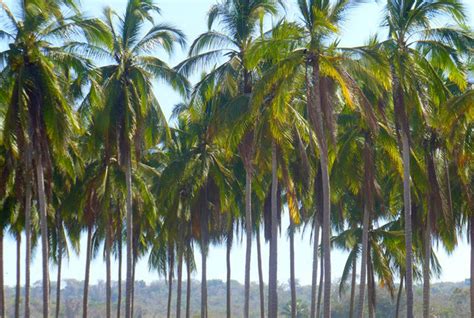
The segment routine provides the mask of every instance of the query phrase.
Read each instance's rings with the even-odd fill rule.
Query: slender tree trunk
[[[405,238],[406,260],[406,284],[407,306],[407,318],[413,318],[413,267],[412,233],[412,222],[411,217],[412,213],[411,208],[410,171],[410,149],[408,132],[402,130],[401,138],[402,140],[403,167],[404,171],[403,183],[404,201],[404,208],[405,214],[404,218],[405,224]]]
[[[244,318],[248,318],[249,316],[250,285],[250,273],[251,259],[252,237],[252,219],[251,204],[252,186],[251,188],[252,178],[251,171],[248,167],[246,170],[245,201],[245,207],[246,229],[246,255],[245,268],[244,305]]]
[[[473,317],[474,315],[474,211],[471,211],[470,222],[470,243],[471,251],[470,278],[470,293],[471,313],[471,317]]]
[[[403,289],[404,278],[403,274],[400,278],[399,290],[398,291],[396,304],[395,317],[395,318],[399,318],[399,313],[401,297]]]
[[[453,211],[453,207],[452,194],[450,178],[449,167],[448,161],[446,157],[444,157],[444,166],[445,174],[447,189],[447,195],[449,211],[450,214],[454,213]]]
[[[374,191],[373,182],[374,158],[373,159],[372,140],[367,133],[365,139],[365,144],[363,152],[364,162],[364,178],[363,187],[364,191],[363,200],[363,212],[362,239],[362,247],[361,270],[359,290],[358,311],[357,318],[362,318],[363,314],[365,295],[365,286],[368,281],[367,277],[367,273],[369,253],[369,247],[368,243],[370,226],[371,213],[373,209],[373,196],[372,191]],[[369,300],[369,306],[370,304],[370,298]]]
[[[111,318],[111,262],[111,256],[112,234],[112,230],[111,226],[112,222],[112,218],[108,215],[108,221],[106,225],[106,243],[105,241],[106,247],[106,302],[106,316],[107,318]]]
[[[375,289],[374,274],[372,264],[372,260],[370,254],[370,249],[368,252],[367,269],[367,273],[368,277],[367,278],[368,300],[368,306],[369,318],[375,318]]]
[[[257,242],[257,258],[258,264],[259,284],[260,308],[260,314],[261,318],[265,318],[265,314],[264,293],[264,286],[263,275],[262,262],[261,249],[260,230],[261,229],[257,228],[256,238]]]
[[[277,246],[278,224],[277,197],[278,193],[277,191],[278,187],[277,170],[277,150],[275,141],[272,141],[272,173],[271,196],[271,235],[270,244],[269,267],[269,271],[268,314],[268,318],[273,318],[278,316],[278,305],[277,282],[277,269],[278,251]]]
[[[226,272],[227,276],[226,287],[226,316],[227,318],[231,318],[232,314],[231,315],[232,310],[231,305],[231,254],[232,240],[231,236],[233,235],[231,231],[232,231],[232,229],[228,235],[226,245]]]
[[[5,298],[4,279],[4,264],[3,249],[4,237],[4,233],[2,228],[0,228],[0,316],[1,318],[5,318]]]
[[[291,316],[292,318],[296,318],[297,310],[296,297],[296,293],[295,270],[295,262],[294,239],[294,230],[295,232],[294,224],[290,215],[290,234],[289,232],[290,238],[289,236],[290,242],[290,279],[291,301]]]
[[[26,185],[25,211],[25,238],[26,242],[25,261],[25,309],[24,307],[25,314],[25,318],[30,318],[30,277],[31,255],[31,211],[32,189],[32,184],[28,181]]]
[[[20,317],[20,313],[21,291],[21,233],[18,233],[16,236],[17,259],[16,278],[16,282],[15,303],[15,317],[18,318]]]
[[[204,252],[202,253],[201,262],[202,269],[201,286],[201,318],[207,318],[207,266],[207,254],[208,253]]]
[[[320,261],[320,277],[318,291],[317,313],[316,317],[319,318],[321,317],[321,305],[323,294],[323,290],[324,270],[324,260],[321,256]]]
[[[413,261],[412,238],[412,216],[411,197],[410,174],[410,134],[409,123],[404,98],[404,93],[398,76],[396,72],[395,66],[392,62],[390,66],[392,79],[392,92],[395,114],[395,122],[401,145],[403,164],[403,190],[404,212],[405,247],[406,252],[405,263],[406,270],[405,274],[406,292],[406,309],[407,311],[406,318],[414,318],[413,309]]]
[[[117,308],[117,318],[120,318],[121,311],[122,291],[122,225],[120,213],[120,210],[118,210],[118,231],[117,229],[118,235],[118,287]]]
[[[132,177],[131,156],[130,149],[127,154],[126,171],[126,185],[127,189],[126,204],[126,231],[127,235],[126,246],[127,251],[126,260],[126,290],[125,313],[125,318],[132,318],[132,299],[133,279],[132,275],[134,265],[133,262],[133,218],[132,195]]]
[[[135,291],[135,273],[136,267],[135,250],[133,254],[132,269],[132,280],[131,299],[131,310],[130,308],[131,317],[134,317]]]
[[[171,308],[172,298],[173,286],[174,266],[174,255],[172,247],[170,243],[169,250],[169,262],[168,289],[168,293],[167,314],[167,318],[171,318]]]
[[[186,318],[190,318],[190,313],[191,307],[190,309],[191,291],[191,283],[192,285],[191,278],[191,266],[190,253],[191,252],[187,251],[187,259],[186,264],[187,278],[186,297]]]
[[[177,277],[177,291],[176,312],[176,318],[180,318],[181,314],[181,310],[182,290],[182,276],[183,260],[183,256],[182,249],[183,248],[179,247],[178,256]]]
[[[353,258],[352,267],[352,271],[351,286],[350,303],[349,314],[349,318],[353,318],[354,316],[355,295],[356,285],[357,265],[357,258],[355,257]]]
[[[430,318],[430,270],[431,248],[431,234],[430,217],[429,212],[430,214],[430,209],[428,206],[427,213],[426,226],[424,234],[425,236],[424,241],[424,245],[423,274],[423,318]]]
[[[367,205],[364,204],[363,224],[362,245],[362,250],[361,267],[359,289],[359,293],[357,313],[357,318],[362,318],[363,316],[365,295],[365,289],[367,278],[366,279],[367,273],[368,244],[369,221],[370,217]]]
[[[330,244],[330,191],[328,165],[328,156],[327,151],[323,151],[321,162],[322,168],[323,194],[323,232],[322,243],[324,247],[323,249],[324,265],[324,303],[323,301],[324,309],[324,318],[331,318],[331,267]]]
[[[57,223],[58,240],[57,247],[57,262],[58,260],[57,269],[57,275],[56,296],[56,309],[55,318],[59,318],[60,309],[61,297],[61,288],[62,266],[62,252],[63,250],[61,232],[61,224],[62,222],[60,216],[59,210],[58,210],[56,215]]]
[[[41,236],[42,248],[42,271],[43,275],[42,279],[43,291],[43,318],[49,318],[49,258],[47,214],[46,195],[45,191],[44,178],[44,171],[43,166],[42,157],[40,152],[38,152],[36,158],[35,165],[36,163],[36,173],[38,200],[40,219]]]
[[[84,285],[83,296],[83,318],[87,318],[88,314],[88,300],[89,284],[90,272],[90,268],[92,249],[92,225],[88,225],[87,238],[86,256],[85,273]]]
[[[317,292],[317,282],[318,260],[318,255],[319,237],[320,225],[315,214],[314,226],[313,241],[313,255],[312,272],[311,305],[310,318],[316,318],[316,312]]]
[[[208,222],[207,199],[207,194],[206,197],[206,206],[203,210],[201,214],[201,258],[202,277],[201,278],[201,318],[208,318],[207,297],[207,268],[208,242]]]
[[[331,318],[331,277],[330,222],[330,185],[328,159],[328,143],[326,137],[326,132],[323,117],[323,113],[321,99],[321,86],[319,64],[319,56],[314,56],[312,61],[313,75],[313,84],[309,99],[310,101],[308,111],[313,130],[315,131],[320,152],[320,160],[322,177],[323,209],[322,239],[324,266],[324,299],[323,310],[325,318]]]

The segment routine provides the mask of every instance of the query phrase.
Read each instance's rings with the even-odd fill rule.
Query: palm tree
[[[473,149],[472,134],[474,127],[472,121],[472,106],[474,103],[474,91],[472,87],[463,93],[458,92],[442,103],[440,115],[434,126],[437,127],[441,135],[446,142],[446,151],[449,156],[451,162],[446,165],[446,181],[449,188],[450,202],[454,211],[460,211],[453,216],[460,225],[467,222],[469,230],[467,234],[471,244],[471,282],[474,281],[474,243],[474,226],[474,218],[472,212],[474,208],[474,195],[472,189],[473,173],[474,169],[473,162]],[[472,283],[471,285],[470,296],[471,312],[474,312],[474,288]]]
[[[280,192],[285,192],[289,210],[290,222],[289,234],[290,238],[290,256],[291,268],[290,273],[293,305],[296,301],[296,292],[294,274],[295,269],[293,248],[291,247],[295,228],[300,222],[300,203],[303,210],[308,207],[306,195],[310,192],[312,170],[308,163],[306,148],[302,140],[308,140],[308,125],[301,114],[304,105],[296,93],[301,92],[302,76],[296,79],[290,76],[281,78],[269,84],[268,78],[273,76],[275,71],[275,65],[285,60],[295,49],[299,43],[298,41],[286,41],[287,38],[292,36],[299,31],[298,27],[291,23],[281,22],[273,28],[268,36],[262,35],[261,39],[256,41],[249,53],[248,65],[258,70],[259,77],[254,89],[251,101],[252,112],[256,113],[254,121],[256,122],[255,139],[257,144],[276,144],[271,148],[278,153],[270,155],[261,149],[257,154],[258,161],[265,163],[263,157],[277,155],[277,165],[270,164],[258,166],[260,171],[272,170],[272,175],[277,174],[277,170],[281,168],[281,186],[276,195],[280,196]],[[271,212],[268,222],[271,228],[270,234],[269,287],[269,316],[273,316],[278,313],[277,278],[277,247],[278,207]]]
[[[5,233],[10,232],[16,241],[16,279],[14,303],[14,317],[20,317],[21,301],[21,236],[25,226],[26,202],[21,200],[25,197],[25,185],[29,184],[25,179],[25,173],[23,163],[12,160],[13,156],[3,144],[0,138],[0,161],[2,186],[0,186],[0,209],[1,213],[0,224],[1,263],[0,268],[2,277],[0,283],[1,311],[0,316],[5,317],[6,313],[6,309],[4,283],[3,261],[4,257],[3,252],[3,242]],[[4,115],[0,112],[1,120]],[[31,201],[31,191],[30,193],[30,203]]]
[[[151,79],[156,78],[167,82],[184,94],[187,88],[187,82],[159,58],[145,54],[160,47],[169,53],[173,52],[176,43],[184,46],[185,42],[183,33],[172,26],[162,23],[154,24],[153,14],[160,13],[159,8],[150,0],[129,0],[125,13],[122,18],[110,8],[104,9],[104,22],[107,26],[107,32],[113,39],[108,47],[98,47],[93,52],[110,59],[114,63],[100,68],[103,79],[102,87],[104,99],[104,105],[96,110],[95,118],[96,132],[104,144],[106,156],[114,155],[117,159],[125,174],[126,192],[126,203],[127,263],[125,316],[130,318],[132,307],[133,271],[134,266],[133,249],[133,203],[132,172],[133,160],[138,162],[143,150],[156,143],[160,135],[160,130],[164,126],[157,126],[156,122],[165,122],[158,103],[153,93]],[[152,27],[142,36],[142,28],[146,20],[153,23]]]
[[[14,211],[16,206],[14,196],[10,193],[11,189],[11,182],[8,182],[12,177],[6,174],[2,174],[4,178],[5,183],[0,189],[2,197],[0,208],[1,213],[0,224],[0,242],[1,246],[0,255],[1,259],[0,268],[0,273],[1,277],[0,286],[1,290],[0,291],[0,316],[3,318],[6,316],[6,304],[5,300],[4,279],[4,272],[3,268],[4,260],[3,242],[5,234],[7,228],[10,224],[12,220]],[[3,160],[7,159],[4,156],[0,157],[3,169],[7,168],[6,167],[6,162]],[[3,170],[4,172],[7,170]]]
[[[281,59],[267,71],[263,81],[266,87],[263,91],[268,93],[274,90],[285,90],[289,83],[300,82],[302,87],[306,90],[305,98],[310,125],[316,141],[310,138],[313,149],[318,148],[321,168],[323,234],[322,239],[324,263],[324,291],[325,295],[324,310],[326,317],[330,316],[330,306],[331,276],[329,239],[330,219],[329,168],[330,167],[329,156],[330,145],[335,143],[335,127],[334,123],[335,99],[328,97],[332,94],[341,94],[343,99],[350,105],[355,105],[359,107],[369,127],[375,127],[375,115],[363,92],[350,73],[357,69],[369,78],[375,78],[366,68],[360,68],[361,64],[353,58],[357,55],[367,55],[365,51],[359,48],[353,49],[338,49],[335,43],[328,41],[337,34],[337,28],[348,5],[347,1],[341,1],[334,3],[314,1],[298,1],[304,25],[296,25],[288,38],[295,43],[293,51]],[[281,45],[289,41],[281,40],[269,45],[263,54],[281,54]],[[294,90],[290,94],[300,96],[301,90]],[[282,81],[287,85],[278,85]]]
[[[109,220],[108,211],[114,207],[111,201],[112,196],[118,201],[123,190],[120,186],[120,167],[118,167],[117,161],[112,159],[105,161],[101,158],[104,155],[99,152],[87,152],[85,146],[82,153],[86,164],[83,174],[76,181],[68,192],[61,207],[62,211],[66,216],[77,215],[73,223],[80,224],[80,229],[73,229],[74,232],[79,233],[85,228],[87,232],[86,255],[85,272],[83,294],[83,317],[87,317],[90,269],[90,265],[93,257],[93,243],[94,232],[100,232],[100,224],[101,219],[105,219],[104,224],[108,224]],[[90,159],[91,153],[99,158],[98,160]],[[79,237],[79,234],[74,235]],[[108,232],[106,236],[110,235]]]
[[[224,0],[211,7],[208,16],[208,31],[202,34],[195,40],[190,49],[189,58],[177,67],[180,72],[189,75],[199,65],[208,65],[218,58],[225,56],[226,60],[212,71],[197,84],[196,91],[207,82],[215,80],[220,85],[229,89],[234,99],[228,106],[235,115],[223,117],[228,121],[233,119],[229,126],[236,126],[235,118],[237,109],[241,111],[240,117],[245,114],[254,81],[252,71],[246,65],[247,52],[258,29],[259,23],[265,14],[277,14],[277,0],[258,0],[254,1],[232,0]],[[244,295],[244,318],[249,317],[250,275],[252,232],[252,206],[251,202],[252,190],[252,185],[254,146],[252,127],[245,125],[240,125],[239,129],[234,128],[233,139],[239,143],[238,149],[246,171],[245,194],[246,248]],[[213,29],[216,24],[221,24],[225,32],[220,32]]]
[[[2,73],[11,78],[13,83],[7,113],[5,117],[4,134],[5,141],[16,157],[22,157],[22,161],[27,161],[27,152],[19,152],[18,149],[27,149],[31,145],[33,154],[31,160],[34,165],[36,176],[36,189],[40,218],[42,245],[43,291],[43,316],[47,317],[49,313],[49,280],[48,267],[49,257],[47,216],[48,204],[47,200],[48,180],[51,175],[52,166],[51,162],[60,158],[65,160],[57,160],[64,165],[68,165],[67,146],[77,126],[72,107],[62,92],[61,85],[67,81],[63,80],[65,69],[74,69],[80,75],[89,67],[85,61],[63,46],[53,46],[59,42],[47,40],[60,36],[65,40],[81,32],[90,42],[101,37],[101,28],[95,19],[83,19],[79,13],[74,1],[49,1],[20,7],[19,18],[2,2],[2,9],[8,18],[6,20],[14,34],[5,33],[10,42],[9,49],[1,53],[3,58],[8,61]],[[64,14],[66,6],[72,14]]]
[[[372,227],[369,233],[368,244],[367,280],[369,317],[375,317],[375,309],[376,307],[374,294],[375,282],[375,278],[378,276],[379,284],[388,290],[392,297],[395,293],[395,287],[393,279],[395,274],[392,268],[392,258],[399,254],[398,248],[402,245],[403,233],[399,229],[399,221],[397,220],[376,228]],[[344,290],[349,276],[349,272],[355,259],[359,256],[363,238],[363,228],[359,227],[354,227],[341,232],[339,235],[333,238],[333,243],[337,246],[341,248],[350,250],[349,256],[346,262],[340,284],[340,293]]]
[[[393,0],[388,0],[386,7],[386,15],[384,19],[389,31],[389,39],[383,44],[387,48],[391,64],[392,90],[395,121],[399,145],[403,160],[403,182],[405,226],[406,274],[407,318],[413,318],[413,268],[411,208],[412,204],[410,178],[410,115],[419,113],[424,106],[419,93],[423,81],[432,80],[433,73],[425,56],[421,55],[417,49],[421,49],[435,57],[436,65],[450,65],[449,76],[453,81],[458,83],[464,80],[462,75],[456,67],[457,53],[451,48],[460,48],[464,51],[469,51],[468,32],[459,28],[451,27],[432,27],[430,23],[434,17],[448,14],[461,24],[465,17],[462,4],[458,1],[419,1],[413,0],[401,2]]]
[[[193,228],[193,236],[199,239],[202,257],[201,306],[201,317],[205,318],[208,314],[207,301],[207,256],[211,239],[218,239],[227,228],[226,219],[222,217],[223,211],[227,212],[232,209],[233,201],[231,187],[233,183],[224,149],[224,139],[217,134],[216,123],[216,114],[220,106],[228,100],[227,94],[220,92],[215,83],[207,83],[211,85],[194,97],[191,101],[177,105],[174,112],[179,118],[179,128],[184,135],[183,152],[181,156],[173,161],[170,169],[164,171],[162,185],[166,194],[171,187],[185,187],[185,191],[181,190],[175,192],[180,194],[184,193],[188,199],[187,203],[192,224],[199,224],[199,230]]]
[[[290,303],[286,304],[281,313],[283,316],[288,317],[301,318],[305,318],[309,317],[309,312],[307,304],[300,300],[297,300],[294,304],[289,302]]]
[[[423,176],[419,177],[419,173],[412,173],[413,181],[415,185],[415,200],[421,201],[426,197],[426,204],[418,203],[423,206],[424,214],[422,223],[415,218],[415,233],[422,233],[422,237],[418,238],[415,234],[415,239],[422,240],[420,244],[423,249],[423,317],[430,317],[430,288],[431,264],[436,265],[433,261],[435,258],[432,251],[432,241],[436,240],[441,243],[448,252],[454,249],[458,240],[452,229],[456,227],[456,213],[453,209],[453,198],[448,160],[450,156],[449,145],[449,138],[441,138],[450,128],[446,127],[450,122],[449,116],[451,103],[455,96],[460,96],[461,105],[464,101],[462,96],[469,96],[465,91],[467,82],[454,83],[441,75],[448,73],[437,65],[436,58],[428,55],[429,61],[440,76],[434,81],[436,86],[431,87],[433,81],[427,83],[427,90],[435,93],[424,103],[428,104],[424,125],[413,125],[414,133],[412,151],[417,151],[424,159]],[[462,107],[457,114],[460,118],[464,117]],[[463,56],[468,52],[459,51],[458,55]],[[465,65],[458,65],[463,72]],[[456,140],[461,147],[463,142]],[[418,134],[418,129],[424,132]],[[418,136],[424,136],[420,140]],[[422,231],[417,231],[419,227]]]

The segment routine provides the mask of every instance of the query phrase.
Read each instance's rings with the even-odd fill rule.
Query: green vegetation
[[[124,10],[107,7],[97,17],[85,17],[75,0],[21,0],[11,8],[0,0],[0,40],[6,49],[0,53],[0,307],[0,318],[7,314],[27,318],[41,311],[43,317],[63,316],[72,304],[67,293],[74,286],[75,303],[82,292],[82,316],[137,317],[161,303],[154,314],[179,317],[250,316],[330,317],[335,316],[364,317],[467,316],[466,287],[442,290],[443,299],[429,281],[442,271],[432,244],[453,252],[461,235],[474,241],[474,89],[468,78],[473,71],[474,35],[461,0],[386,0],[380,35],[370,38],[363,47],[342,47],[338,39],[342,24],[358,1],[344,0],[217,0],[208,12],[207,31],[187,44],[185,34],[161,16],[160,8],[151,0],[129,0]],[[313,240],[311,287],[296,286],[295,233],[309,231]],[[17,285],[14,292],[5,288],[3,278],[3,237],[9,232],[17,241]],[[62,260],[79,251],[86,254],[85,275],[82,289],[74,281],[61,285]],[[207,281],[207,254],[215,245],[226,245],[227,283]],[[162,80],[183,97],[167,122],[152,86],[154,80]],[[141,298],[148,288],[135,281],[136,262],[147,257],[150,269],[167,279],[167,284]],[[91,259],[103,257],[107,272],[104,286],[89,286]],[[42,272],[41,290],[30,284],[31,251],[41,248]],[[289,287],[283,289],[277,283],[278,253],[288,254],[290,260]],[[342,274],[331,271],[331,249],[348,250],[348,258]],[[240,265],[229,262],[235,240],[245,237],[246,257]],[[187,58],[174,67],[167,64],[161,54],[173,55],[177,47],[189,49]],[[195,268],[194,253],[202,254],[200,289],[187,284]],[[232,281],[232,266],[245,267],[244,291]],[[268,273],[262,271],[262,237],[269,246]],[[119,284],[112,286],[112,256],[118,260]],[[293,21],[282,18],[286,5],[291,5],[299,17]],[[279,233],[289,236],[290,251],[277,247]],[[57,284],[50,284],[49,266],[58,266]],[[250,284],[250,271],[258,271],[259,283]],[[474,284],[469,291],[471,314],[474,310]],[[23,293],[20,266],[23,259],[26,267]],[[471,244],[471,279],[474,275],[474,244]],[[81,234],[87,233],[87,246],[79,246]],[[281,229],[282,218],[289,217],[289,229]],[[188,80],[201,71],[201,78],[193,84]],[[336,289],[331,278],[342,276]],[[251,268],[252,257],[257,259],[258,268]],[[24,232],[26,251],[20,249]],[[258,249],[252,253],[253,239]],[[262,283],[268,274],[268,287]]]
[[[436,283],[431,285],[432,303],[431,313],[434,317],[453,318],[470,318],[469,305],[469,287],[461,283]],[[167,305],[167,282],[161,281],[146,284],[142,281],[136,281],[136,290],[135,309],[137,317],[165,317]],[[63,304],[60,315],[67,318],[81,317],[83,283],[75,280],[65,280],[62,292]],[[226,315],[225,297],[226,283],[220,280],[208,280],[209,317],[218,318]],[[105,281],[90,286],[89,316],[94,317],[103,317],[106,313]],[[395,317],[395,301],[385,289],[377,288],[377,317]],[[311,286],[300,286],[297,282],[296,287],[298,296],[297,318],[309,318],[310,307]],[[343,318],[349,316],[349,294],[338,297],[337,285],[333,287],[332,317]],[[291,317],[291,292],[289,284],[280,284],[278,288],[279,302],[279,318]],[[244,286],[236,281],[231,281],[231,289],[234,296],[231,311],[234,316],[240,316],[244,307]],[[200,317],[200,282],[192,279],[192,287],[195,291],[191,298],[191,317]],[[259,317],[259,285],[252,282],[250,290],[250,317]],[[33,317],[40,317],[41,309],[41,284],[32,287],[32,307]],[[415,316],[422,316],[422,286],[414,285]],[[8,309],[7,316],[14,316],[14,288],[6,288]],[[117,300],[117,282],[113,281],[112,299],[115,307]],[[401,301],[401,317],[405,317],[406,302]],[[176,305],[175,302],[172,306],[172,311],[175,312]],[[52,282],[52,290],[55,290],[55,282]],[[173,298],[176,298],[176,289],[173,293]],[[56,296],[53,291],[52,300]]]

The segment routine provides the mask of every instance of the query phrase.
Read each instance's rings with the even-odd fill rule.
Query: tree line
[[[473,35],[463,4],[458,0],[386,0],[380,35],[370,37],[362,47],[341,47],[338,37],[343,22],[356,2],[349,0],[296,0],[290,4],[275,0],[220,0],[208,10],[206,31],[191,42],[186,59],[172,67],[161,58],[162,53],[174,54],[176,47],[188,48],[185,33],[160,19],[160,8],[152,0],[129,0],[123,13],[106,6],[100,17],[86,17],[74,0],[19,0],[13,10],[1,0],[2,23],[0,37],[8,47],[0,53],[0,239],[8,230],[17,241],[17,283],[15,309],[17,318],[23,301],[25,317],[30,317],[30,269],[32,248],[41,248],[43,317],[50,317],[50,264],[58,267],[55,316],[59,316],[61,300],[61,265],[70,253],[79,253],[81,232],[87,233],[85,274],[83,294],[83,317],[87,317],[90,261],[101,252],[106,264],[106,316],[133,317],[135,266],[138,260],[148,256],[149,268],[168,278],[168,318],[171,314],[173,282],[177,283],[176,317],[189,316],[190,284],[186,284],[185,312],[181,313],[184,266],[188,283],[195,267],[194,252],[201,252],[201,318],[208,317],[207,284],[207,254],[213,245],[226,244],[227,287],[226,293],[227,317],[231,317],[231,253],[235,239],[245,238],[244,315],[249,318],[252,241],[256,240],[261,317],[278,317],[277,254],[277,241],[284,211],[288,211],[290,251],[291,318],[297,316],[295,232],[310,231],[313,245],[310,317],[331,317],[331,249],[340,248],[349,251],[339,288],[342,294],[350,286],[350,317],[376,316],[376,284],[388,290],[394,298],[406,297],[406,317],[413,318],[413,281],[423,282],[423,317],[430,316],[430,278],[442,271],[432,247],[434,243],[453,252],[461,235],[474,240],[474,90],[467,76],[473,69]],[[164,117],[152,81],[161,79],[182,95],[182,102],[174,107],[171,125]],[[118,259],[118,300],[113,314],[111,298],[111,257]],[[264,292],[260,235],[269,246],[267,299]],[[20,299],[21,234],[26,239],[24,300]],[[4,317],[3,247],[0,252],[0,316]],[[286,4],[295,8],[299,17],[294,21],[283,18]],[[124,304],[121,285],[123,265],[126,271]],[[474,274],[474,247],[471,243],[471,278]],[[187,79],[203,71],[194,86]],[[471,310],[474,310],[474,287],[471,283]]]
[[[432,293],[430,311],[432,316],[439,317],[453,317],[470,318],[469,297],[469,286],[463,282],[459,283],[433,283],[431,287]],[[134,302],[134,314],[139,317],[167,317],[167,306],[168,284],[165,280],[146,282],[137,279],[135,283]],[[62,284],[60,317],[73,318],[81,317],[82,311],[83,281],[71,279],[64,279]],[[226,317],[226,294],[227,282],[220,280],[208,279],[208,288],[209,317]],[[89,317],[104,317],[106,312],[106,285],[104,279],[90,285],[88,313]],[[350,293],[339,294],[337,286],[333,282],[331,312],[333,318],[348,318],[351,310],[347,305],[350,301]],[[376,311],[379,316],[394,317],[396,309],[395,302],[388,290],[380,286],[376,286],[377,301],[376,306]],[[296,317],[301,318],[308,318],[310,314],[311,285],[302,285],[297,280],[296,285],[297,296]],[[279,282],[278,290],[279,300],[279,317],[291,317],[291,294],[289,281]],[[242,315],[244,304],[244,285],[233,279],[231,285],[232,300],[231,311],[233,316],[238,317]],[[200,280],[191,280],[192,289],[190,305],[191,317],[199,317],[200,311]],[[250,290],[250,317],[260,317],[259,290],[258,282],[252,282]],[[41,313],[41,283],[31,286],[31,311],[35,313]],[[422,317],[422,308],[421,285],[415,284],[414,289],[414,316]],[[7,317],[14,317],[14,305],[15,286],[6,286]],[[51,280],[51,306],[55,308],[56,282]],[[117,302],[117,281],[112,279],[112,303]],[[400,299],[399,310],[402,318],[405,310],[405,299]],[[176,303],[174,300],[171,306],[172,317],[176,310]],[[176,300],[177,293],[174,287],[172,298]],[[186,295],[183,289],[183,297]]]

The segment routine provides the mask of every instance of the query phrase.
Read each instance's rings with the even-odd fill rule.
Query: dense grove
[[[438,313],[437,294],[432,292],[430,280],[441,272],[432,244],[453,252],[461,236],[474,241],[474,92],[472,83],[474,36],[462,0],[386,0],[380,33],[359,47],[342,47],[338,39],[344,19],[351,19],[351,8],[359,2],[348,0],[219,0],[209,8],[206,33],[188,40],[152,0],[129,0],[125,8],[107,7],[95,17],[84,16],[75,0],[17,0],[12,7],[0,0],[0,40],[4,49],[0,55],[0,247],[5,235],[13,235],[17,243],[17,283],[13,305],[9,288],[7,303],[3,278],[4,254],[0,248],[0,318],[13,311],[15,316],[62,316],[69,305],[61,277],[62,262],[70,253],[85,253],[86,261],[80,311],[84,317],[92,315],[125,317],[141,316],[141,287],[135,280],[135,263],[146,257],[151,269],[167,279],[166,308],[166,316],[190,317],[198,305],[200,318],[215,316],[211,288],[215,282],[207,282],[207,254],[215,245],[226,245],[227,282],[219,316],[276,317],[285,309],[290,317],[298,317],[304,299],[309,317],[386,317],[386,293],[392,298],[390,313],[397,317],[431,316]],[[296,286],[295,232],[311,233],[313,250],[310,291]],[[169,122],[163,114],[152,82],[162,80],[182,96]],[[105,300],[96,304],[89,283],[91,259],[102,258],[106,267]],[[283,252],[290,260],[289,295],[277,285],[278,257]],[[41,291],[31,285],[30,276],[32,251],[36,250],[42,265]],[[342,274],[331,270],[331,250],[344,249],[349,255]],[[239,265],[229,261],[235,241],[243,239],[247,254]],[[198,289],[186,283],[195,269],[194,254],[201,253],[201,283]],[[232,288],[232,267],[245,267],[243,292]],[[188,57],[173,67],[163,60],[179,47],[188,49]],[[283,18],[285,6],[291,6],[299,17],[293,21]],[[290,251],[278,247],[278,235],[288,236]],[[259,273],[258,286],[250,284],[251,270]],[[474,310],[474,283],[470,290],[471,317]],[[474,274],[474,247],[471,243],[471,278]],[[111,277],[112,264],[118,264],[119,277]],[[269,247],[269,260],[261,258],[261,249]],[[58,277],[50,277],[49,267],[57,267]],[[282,218],[289,219],[289,228],[282,229]],[[332,278],[342,276],[335,291]],[[238,312],[234,312],[237,300],[244,302]],[[268,274],[262,271],[262,263],[268,262]],[[80,246],[81,234],[87,238],[85,246]],[[26,263],[24,278],[19,268]],[[112,279],[124,282],[113,287]],[[24,236],[26,249],[20,248]],[[195,305],[197,291],[201,296]]]

